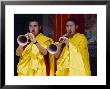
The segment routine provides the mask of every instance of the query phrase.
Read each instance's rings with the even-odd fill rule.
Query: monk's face
[[[67,32],[71,32],[71,34],[74,34],[76,31],[78,27],[78,25],[74,25],[76,24],[72,21],[67,21],[66,24],[66,30]]]
[[[31,33],[35,36],[39,34],[40,30],[41,27],[40,27],[38,22],[36,21],[33,21],[29,22],[29,29],[30,33]]]

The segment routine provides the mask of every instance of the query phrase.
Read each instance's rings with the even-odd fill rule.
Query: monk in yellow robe
[[[48,76],[46,75],[50,76],[54,76],[54,56],[48,53],[47,50],[48,45],[52,44],[53,42],[53,40],[51,38],[47,37],[41,33],[40,34],[41,27],[39,21],[35,20],[33,20],[29,22],[29,29],[30,33],[25,34],[31,42],[28,44],[24,46],[20,45],[19,46],[16,50],[16,55],[19,56],[20,56],[19,62],[17,66],[17,70],[18,76]]]
[[[90,76],[91,74],[90,68],[89,55],[87,41],[86,36],[85,38],[84,34],[77,33],[76,31],[78,27],[77,21],[75,19],[71,18],[69,18],[66,22],[66,32],[69,33],[67,38],[65,35],[59,38],[59,41],[61,42],[57,43],[59,48],[59,52],[56,53],[55,56],[57,59],[57,67],[56,76]],[[63,44],[64,46],[62,49]],[[62,41],[60,40],[63,39]]]

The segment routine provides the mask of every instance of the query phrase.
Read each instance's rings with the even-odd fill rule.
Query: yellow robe
[[[19,62],[17,66],[17,70],[18,76],[46,76],[46,67],[44,59],[44,55],[42,55],[36,45],[31,42],[28,46],[27,44],[27,46],[22,53],[22,55],[20,57]],[[40,34],[36,36],[36,41],[45,48],[47,49],[48,45],[52,44],[53,42],[53,40],[52,39],[45,36],[41,33]],[[54,74],[54,56],[50,54],[49,53],[50,68],[50,76],[53,76]]]
[[[90,68],[89,57],[89,53],[88,51],[87,40],[86,38],[83,34],[77,33],[71,38],[69,38],[69,46],[66,45],[63,49],[61,54],[58,60],[57,61],[57,67],[56,76],[90,76],[91,74]]]

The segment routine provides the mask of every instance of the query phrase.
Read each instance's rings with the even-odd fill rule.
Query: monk
[[[29,32],[26,34],[24,35],[28,37],[29,38],[27,39],[31,41],[26,45],[19,45],[17,49],[16,50],[16,55],[20,57],[19,62],[17,66],[17,70],[18,76],[54,76],[54,56],[48,53],[47,50],[48,45],[52,44],[53,42],[54,41],[50,38],[41,33],[41,25],[39,21],[40,20],[33,19],[29,21]]]
[[[74,18],[68,18],[66,22],[66,35],[63,36],[59,38],[59,44],[57,41],[56,45],[57,44],[59,48],[59,50],[55,55],[55,56],[57,59],[57,67],[56,76],[89,76],[91,75],[90,66],[89,57],[88,46],[88,42],[84,34],[77,33],[77,30],[79,26],[77,22]]]

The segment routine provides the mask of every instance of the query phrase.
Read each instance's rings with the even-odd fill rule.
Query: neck
[[[35,36],[35,37],[39,35],[41,33],[37,33]]]
[[[71,38],[78,32],[73,32],[75,33],[71,34],[69,38]]]

